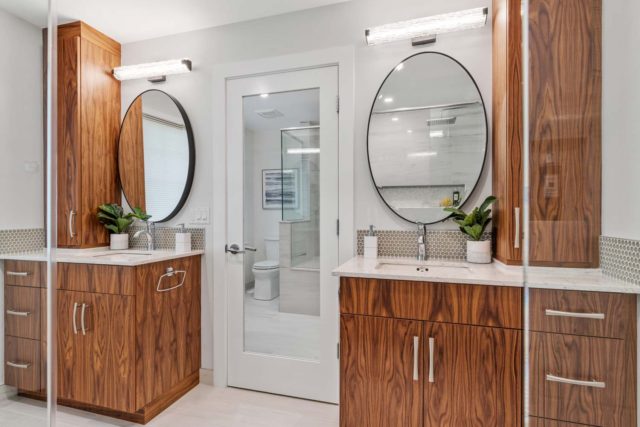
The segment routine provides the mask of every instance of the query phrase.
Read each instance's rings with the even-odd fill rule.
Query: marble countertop
[[[456,261],[429,260],[421,262],[408,258],[387,258],[367,259],[358,255],[332,271],[334,276],[341,276],[384,279],[485,285],[519,287],[524,287],[525,276],[529,288],[574,290],[640,294],[640,286],[603,275],[601,269],[579,269],[536,267],[524,268],[516,266],[507,266],[499,262],[488,264],[474,264]]]
[[[194,250],[186,252],[178,252],[171,250],[156,250],[152,251],[140,250],[109,250],[108,247],[102,247],[90,249],[56,249],[54,256],[57,263],[70,263],[93,264],[108,265],[131,266],[141,265],[204,254],[204,250]],[[44,261],[47,261],[47,253],[43,250],[38,251],[10,254],[0,254],[0,260]]]

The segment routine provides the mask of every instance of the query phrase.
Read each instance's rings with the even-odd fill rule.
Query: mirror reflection
[[[368,138],[368,152],[371,174],[379,194],[388,206],[397,214],[408,221],[427,224],[441,221],[449,217],[442,207],[462,206],[475,188],[483,168],[487,142],[487,124],[484,104],[477,86],[470,74],[460,63],[446,55],[433,52],[425,52],[410,57],[397,66],[388,76],[377,93],[370,116]]]
[[[126,200],[130,207],[140,207],[150,215],[153,222],[161,222],[169,220],[180,210],[188,195],[193,177],[194,159],[193,136],[189,121],[184,110],[176,99],[159,90],[149,90],[138,96],[129,107],[121,128],[119,147],[119,165],[121,184]]]

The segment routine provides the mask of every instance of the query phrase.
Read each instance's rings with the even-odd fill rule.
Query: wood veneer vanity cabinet
[[[341,324],[340,341],[340,426],[345,427],[409,427],[413,426],[454,427],[473,425],[515,427],[522,425],[522,288],[401,281],[342,277],[340,292]]]
[[[599,266],[598,240],[601,233],[601,27],[601,0],[531,0],[529,6],[530,77],[529,87],[530,97],[529,114],[530,226],[531,234],[530,257],[532,265],[590,268]],[[507,264],[520,264],[522,260],[523,156],[522,99],[523,95],[522,28],[519,0],[493,0],[493,192],[499,200],[495,206],[494,227],[496,245],[495,257]]]
[[[58,247],[86,248],[108,245],[109,241],[108,231],[96,220],[96,208],[101,204],[119,201],[120,195],[117,174],[117,142],[119,129],[121,105],[120,82],[112,76],[112,69],[120,65],[121,57],[120,44],[82,22],[75,22],[58,27],[58,237]]]
[[[532,289],[530,293],[531,349],[531,394],[530,411],[534,418],[532,425],[538,427],[559,427],[579,425],[606,427],[636,426],[636,296],[623,294]]]
[[[57,297],[58,331],[57,339],[58,351],[58,399],[62,404],[141,423],[146,423],[184,394],[199,383],[200,355],[200,289],[201,261],[199,256],[195,256],[133,267],[81,264],[58,264],[58,293]]]

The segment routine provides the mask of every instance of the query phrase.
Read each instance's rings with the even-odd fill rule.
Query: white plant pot
[[[467,241],[467,261],[471,263],[486,264],[491,263],[492,260],[491,255],[491,240],[485,241]]]
[[[110,250],[125,250],[129,248],[129,233],[124,233],[122,234],[110,234]]]

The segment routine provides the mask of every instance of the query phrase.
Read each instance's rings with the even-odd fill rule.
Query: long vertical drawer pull
[[[7,275],[10,276],[14,276],[25,277],[30,275],[32,273],[28,272],[23,272],[7,271]]]
[[[69,214],[68,221],[68,229],[70,238],[74,238],[76,237],[75,226],[75,222],[76,212],[75,210],[71,210]]]
[[[515,222],[514,243],[514,248],[519,250],[520,246],[521,235],[520,226],[520,208],[515,206],[514,210]]]
[[[435,338],[430,337],[429,340],[429,365],[428,380],[431,384],[435,382],[434,373],[434,356]]]
[[[74,304],[73,310],[72,321],[73,328],[73,332],[76,336],[78,334],[77,321],[76,322],[77,313],[77,309],[79,305],[76,301]]]
[[[7,315],[9,315],[21,317],[26,317],[30,315],[31,313],[32,312],[24,311],[16,311],[9,309],[7,309],[6,312]]]
[[[597,320],[601,320],[605,319],[605,313],[590,313],[570,312],[547,309],[546,308],[545,313],[546,316],[565,317],[580,318]]]
[[[27,369],[32,365],[29,363],[19,363],[8,361],[7,360],[6,364],[11,367],[21,369]]]
[[[548,374],[546,376],[546,381],[580,386],[605,389],[606,385],[605,382],[595,381],[588,381],[578,380],[560,377]]]
[[[85,320],[85,316],[86,310],[89,306],[88,305],[83,303],[82,305],[81,314],[81,325],[82,335],[86,335],[87,327],[86,329]]]
[[[418,382],[419,378],[419,337],[414,335],[413,340],[413,380]]]

